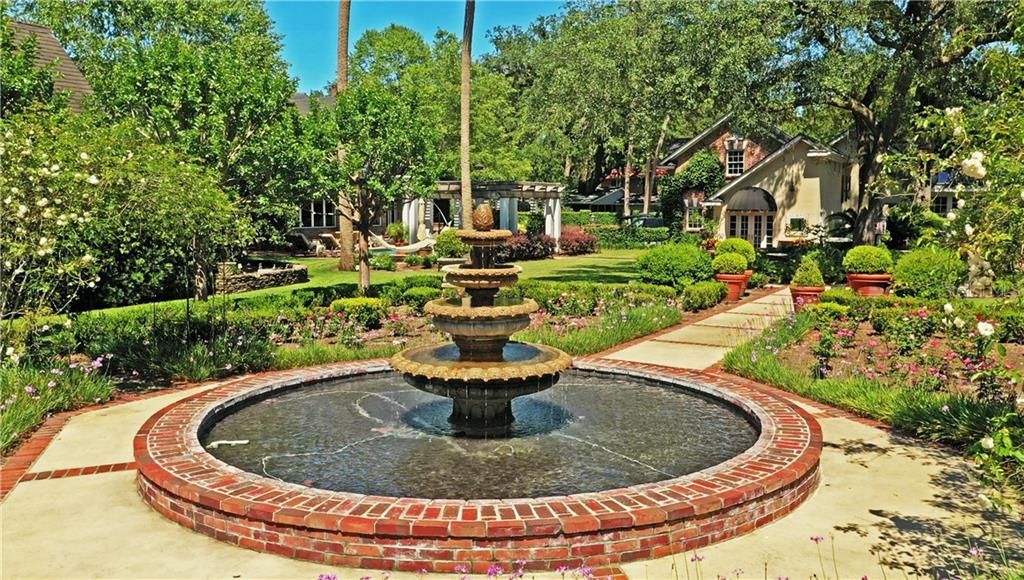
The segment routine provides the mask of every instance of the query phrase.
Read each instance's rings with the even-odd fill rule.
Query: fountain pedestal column
[[[475,230],[458,230],[459,238],[470,246],[470,263],[444,267],[447,282],[463,289],[469,296],[468,305],[459,299],[437,299],[426,304],[424,311],[433,318],[434,325],[452,336],[453,342],[438,346],[416,347],[399,353],[392,358],[391,365],[403,374],[408,382],[421,390],[453,399],[453,410],[449,421],[467,436],[497,436],[509,433],[513,421],[512,400],[516,397],[531,394],[551,387],[558,379],[559,373],[571,366],[571,358],[562,351],[546,346],[509,342],[510,335],[529,326],[530,314],[538,310],[536,302],[527,298],[500,303],[495,299],[501,288],[515,285],[521,269],[512,265],[496,263],[495,252],[513,233],[507,230],[493,230],[493,215],[488,204],[480,204],[473,213]]]

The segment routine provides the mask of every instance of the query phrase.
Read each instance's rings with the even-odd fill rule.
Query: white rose
[[[981,179],[985,177],[987,171],[983,164],[984,158],[984,154],[979,151],[974,151],[969,159],[964,159],[961,163],[961,168],[964,174],[972,178]]]
[[[963,328],[965,324],[965,321],[958,317],[955,317],[953,323],[957,328]]]
[[[49,204],[49,200],[45,197],[38,200],[37,199],[36,205],[39,207],[44,207]]]
[[[54,164],[50,167],[50,171],[55,173],[60,171],[60,167],[58,164]]]
[[[982,321],[977,323],[977,330],[979,334],[985,337],[989,337],[993,335],[995,331],[995,329],[993,325],[987,322]]]
[[[946,303],[943,307],[944,310],[947,314],[951,314],[954,310],[954,306],[950,303]]]
[[[98,177],[94,175],[90,175],[87,179],[88,184],[96,185],[100,182],[99,181]]]
[[[994,448],[994,441],[992,437],[985,437],[980,441],[981,447],[987,450],[990,450]]]
[[[946,107],[945,112],[946,116],[952,117],[957,115],[962,112],[962,107]]]
[[[957,202],[957,208],[962,209],[965,207],[966,203],[967,202],[963,199],[958,199]]]
[[[958,126],[954,127],[953,134],[953,136],[957,138],[961,138],[965,137],[966,133],[963,127],[958,125]]]
[[[967,236],[972,236],[975,230],[971,224],[966,224],[964,230]]]
[[[12,347],[8,347],[5,352],[6,356],[10,356],[14,354],[14,348]]]
[[[956,214],[953,212],[949,212],[948,214],[947,212],[946,218],[951,221],[955,220],[956,218]]]
[[[27,206],[23,205],[19,205],[17,213],[18,218],[19,217],[24,217],[26,214],[28,210]]]
[[[79,158],[84,161],[88,161],[89,159],[89,157],[87,153],[83,152],[81,152]]]

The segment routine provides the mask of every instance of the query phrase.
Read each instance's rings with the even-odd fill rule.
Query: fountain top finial
[[[488,203],[486,202],[481,202],[474,210],[472,216],[472,222],[473,228],[477,231],[489,231],[493,229],[494,225],[493,213]]]

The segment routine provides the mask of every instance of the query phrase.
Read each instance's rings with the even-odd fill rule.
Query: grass
[[[561,349],[573,356],[581,356],[603,351],[630,340],[647,335],[680,322],[683,316],[677,307],[666,305],[644,306],[626,310],[624,314],[610,313],[603,315],[598,323],[592,326],[561,333],[548,326],[522,331],[514,336],[514,340],[543,344]]]
[[[114,384],[96,371],[84,372],[61,364],[51,369],[35,369],[27,367],[10,367],[0,368],[0,397],[3,401],[0,410],[0,451],[5,451],[18,442],[21,436],[39,424],[50,414],[108,400],[114,391]]]
[[[372,346],[353,349],[338,345],[325,345],[318,343],[312,343],[296,348],[279,348],[275,353],[272,369],[281,370],[339,362],[379,358],[388,358],[404,348],[404,346],[389,345],[383,346]]]

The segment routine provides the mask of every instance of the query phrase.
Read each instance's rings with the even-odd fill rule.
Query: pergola
[[[556,239],[560,239],[561,229],[561,195],[565,188],[561,183],[538,182],[485,182],[473,184],[473,198],[475,203],[485,200],[489,201],[498,211],[500,228],[516,232],[518,228],[518,200],[530,201],[543,208],[545,223],[545,233]],[[417,241],[420,237],[420,227],[425,226],[429,232],[429,226],[433,221],[433,204],[429,200],[414,199],[405,201],[402,208],[402,220],[409,230],[411,243]],[[460,227],[462,186],[460,181],[438,181],[432,200],[443,199],[452,200],[454,226]]]

